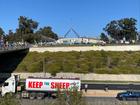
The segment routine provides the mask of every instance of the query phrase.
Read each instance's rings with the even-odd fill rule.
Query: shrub
[[[53,62],[54,63],[47,64],[46,68],[46,72],[52,73],[50,74],[54,76],[56,75],[56,73],[60,72],[61,66],[59,63]]]
[[[43,68],[42,62],[38,61],[40,62],[35,62],[31,64],[29,64],[31,65],[26,68],[28,68],[28,72],[42,72],[43,70],[42,66]]]
[[[13,96],[14,95],[8,94],[6,95],[2,98],[0,98],[0,105],[20,105],[20,101]]]

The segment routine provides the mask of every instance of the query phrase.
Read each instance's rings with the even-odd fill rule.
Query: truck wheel
[[[57,98],[57,94],[56,93],[52,93],[54,94],[51,94],[51,96],[53,99]]]
[[[29,95],[29,99],[33,99],[31,100],[35,99],[36,95],[35,93],[30,93]]]
[[[39,100],[44,98],[44,93],[37,93],[37,99],[39,99]]]

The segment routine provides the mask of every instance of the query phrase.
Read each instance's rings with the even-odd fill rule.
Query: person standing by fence
[[[88,86],[88,84],[83,85],[85,86],[85,92],[87,92]]]

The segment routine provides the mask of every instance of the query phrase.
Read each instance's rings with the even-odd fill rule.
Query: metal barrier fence
[[[13,50],[22,49],[29,48],[31,46],[29,45],[16,45],[12,46],[0,46],[0,52],[4,51],[8,51]]]

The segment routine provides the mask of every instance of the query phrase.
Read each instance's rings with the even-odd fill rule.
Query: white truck
[[[34,98],[40,99],[44,98],[46,96],[52,97],[56,97],[56,92],[57,94],[58,90],[62,92],[65,91],[73,91],[73,89],[77,89],[79,92],[81,87],[81,82],[79,78],[43,78],[31,77],[27,78],[22,84],[18,76],[12,76],[6,80],[3,84],[1,90],[1,95],[4,96],[7,94],[11,93],[16,95],[19,98],[25,98],[36,99]]]

